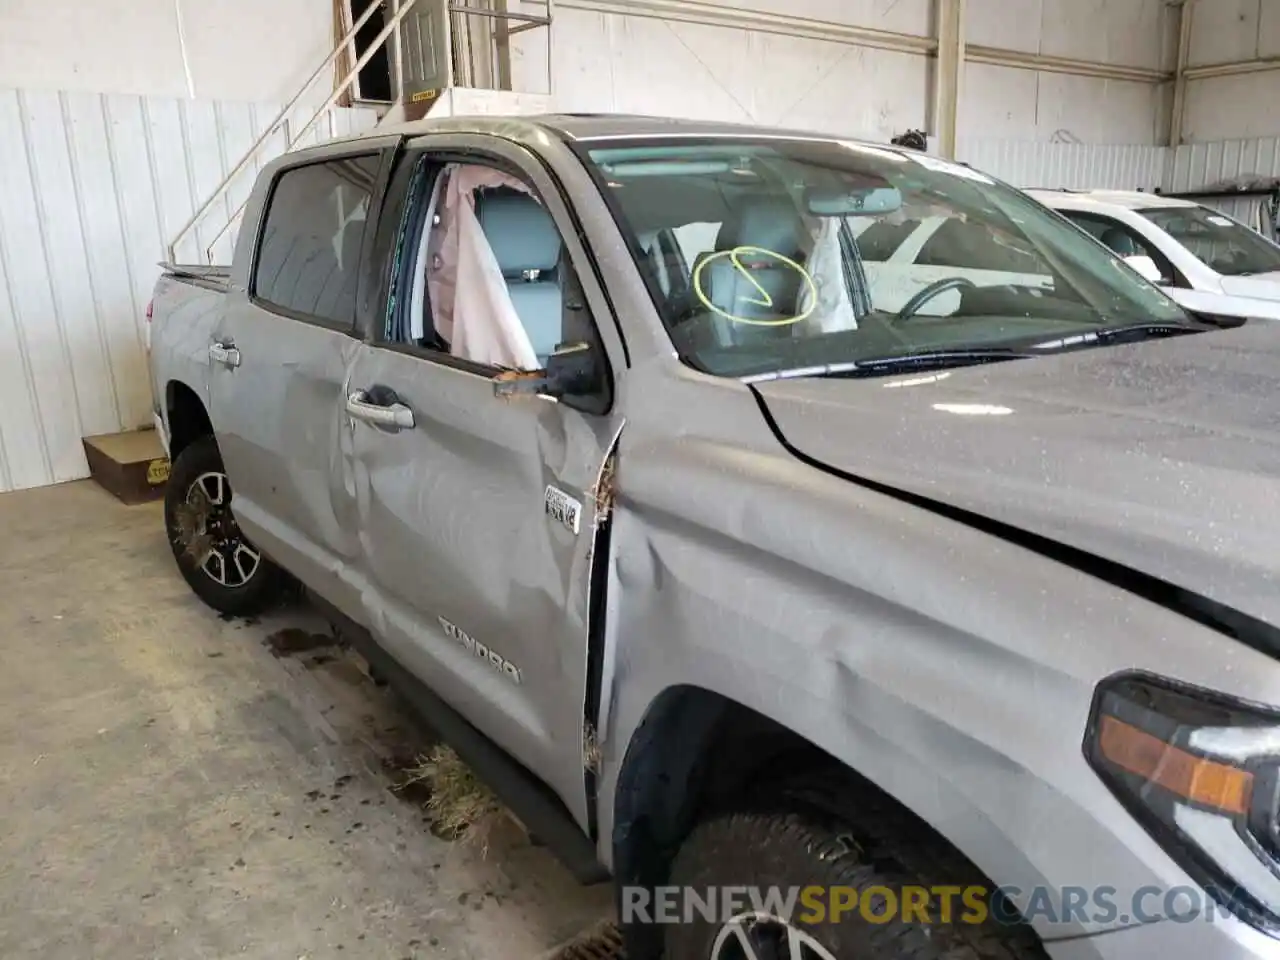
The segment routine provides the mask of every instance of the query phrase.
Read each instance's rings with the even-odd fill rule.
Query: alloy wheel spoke
[[[746,913],[732,918],[722,926],[712,945],[711,960],[836,960],[835,956],[809,933],[785,920],[767,913]]]
[[[242,542],[236,544],[232,556],[235,567],[240,577],[240,584],[248,581],[256,571],[260,559],[260,555]]]

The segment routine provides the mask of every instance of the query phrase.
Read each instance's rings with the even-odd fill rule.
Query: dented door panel
[[[403,351],[365,346],[351,371],[349,390],[390,390],[412,413],[414,427],[393,431],[355,420],[352,427],[366,619],[388,651],[509,753],[543,777],[585,826],[586,814],[580,746],[585,682],[589,566],[594,526],[590,495],[611,437],[610,419],[587,416],[547,399],[498,400],[488,377]],[[576,535],[564,506],[582,504]]]

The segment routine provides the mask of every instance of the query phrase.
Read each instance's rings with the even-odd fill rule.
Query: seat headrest
[[[1123,229],[1116,227],[1105,230],[1099,239],[1118,256],[1131,256],[1136,255],[1140,252],[1133,238]]]
[[[561,237],[549,212],[536,200],[527,194],[507,189],[479,191],[476,198],[477,217],[504,276],[512,279],[527,271],[551,271],[557,269],[561,253]]]
[[[803,226],[794,206],[787,197],[765,197],[747,201],[736,211],[730,229],[722,231],[717,240],[717,248],[723,250],[741,246],[756,246],[791,257],[799,251]]]

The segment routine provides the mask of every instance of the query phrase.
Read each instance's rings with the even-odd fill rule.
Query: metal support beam
[[[965,60],[969,63],[978,63],[1008,68],[1136,83],[1157,84],[1168,83],[1172,78],[1172,74],[1163,70],[1112,64],[970,44],[965,44]]]
[[[391,72],[393,79],[393,103],[400,104],[405,103],[404,90],[404,65],[402,31],[400,22],[397,18],[392,38],[391,61]],[[399,11],[400,0],[390,0],[393,18]]]
[[[499,16],[494,31],[494,42],[497,73],[497,89],[509,91],[513,89],[511,67],[510,21],[506,18],[509,12],[507,0],[495,0],[495,9]]]
[[[501,19],[507,21],[517,21],[540,25],[546,25],[550,23],[549,17],[502,11],[470,6],[463,4],[450,4],[448,8],[450,12],[491,19]]]
[[[1256,59],[1204,65],[1195,67],[1188,67],[1185,72],[1186,80],[1198,80],[1229,76],[1235,76],[1280,70],[1280,57],[1268,57]]]
[[[1186,96],[1188,80],[1187,74],[1192,34],[1194,0],[1184,0],[1179,8],[1179,28],[1172,99],[1170,110],[1168,136],[1168,146],[1176,148],[1182,143],[1186,108]]]
[[[958,105],[964,70],[965,54],[964,24],[965,0],[935,0],[937,54],[934,71],[933,109],[935,133],[942,156],[954,159],[956,155]]]

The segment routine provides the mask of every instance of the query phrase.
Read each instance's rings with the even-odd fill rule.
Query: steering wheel
[[[915,316],[924,305],[939,295],[953,289],[976,288],[976,284],[964,277],[947,277],[934,282],[921,289],[907,301],[894,317],[894,322],[904,322]]]

